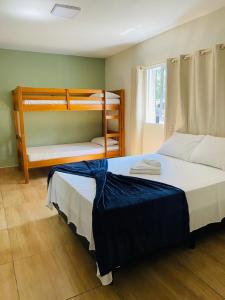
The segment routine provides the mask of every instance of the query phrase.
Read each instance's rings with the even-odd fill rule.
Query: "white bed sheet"
[[[94,154],[99,154],[104,153],[105,150],[104,147],[95,143],[89,142],[84,143],[65,144],[57,145],[44,146],[32,147],[28,147],[27,149],[27,153],[29,161],[33,161],[46,160],[50,159],[67,157],[78,156]],[[114,145],[112,146],[108,146],[108,151],[115,151],[119,149],[119,145]]]
[[[134,165],[136,161],[146,158],[156,159],[161,162],[162,170],[161,175],[138,175],[137,177],[154,180],[175,186],[185,191],[189,208],[190,220],[190,230],[192,231],[211,223],[220,222],[225,216],[225,172],[218,169],[202,165],[191,163],[170,157],[157,154],[152,155],[138,156],[109,159],[109,170],[116,174],[129,175],[129,168]],[[68,218],[68,222],[74,223],[77,228],[77,233],[85,237],[89,242],[89,249],[94,250],[94,242],[92,232],[92,206],[96,191],[95,179],[56,172],[51,180],[48,191],[48,197],[47,201],[50,206],[52,202],[57,203],[61,211],[65,213]]]
[[[27,99],[23,101],[23,104],[30,105],[41,105],[62,104],[67,104],[67,101],[62,99],[63,100],[31,100]],[[98,104],[102,104],[105,102],[102,100],[72,100],[71,99],[70,104],[79,104],[77,105],[86,104],[90,104],[96,105],[94,104],[100,105]],[[106,99],[106,104],[120,104],[120,99]]]

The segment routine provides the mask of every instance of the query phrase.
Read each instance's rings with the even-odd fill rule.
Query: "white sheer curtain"
[[[225,45],[217,45],[212,49],[201,50],[192,55],[183,55],[175,59],[168,59],[167,64],[167,101],[166,110],[165,133],[166,139],[175,131],[186,132],[196,134],[208,134],[220,136],[225,136],[225,49]]]
[[[146,107],[147,95],[147,70],[139,66],[133,71],[132,95],[131,116],[130,118],[131,122],[130,130],[131,136],[130,141],[131,155],[139,154],[143,152],[143,132],[145,120]]]

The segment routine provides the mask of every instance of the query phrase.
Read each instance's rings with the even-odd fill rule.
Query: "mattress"
[[[184,161],[170,157],[157,154],[151,155],[137,156],[109,159],[109,171],[118,174],[129,175],[129,170],[137,161],[145,158],[150,159],[156,159],[160,161],[162,166],[162,170],[161,175],[132,175],[134,176],[151,180],[154,180],[175,186],[185,191],[189,209],[190,219],[190,230],[192,231],[211,223],[220,222],[225,216],[225,172],[218,169],[202,165]],[[58,204],[59,208],[67,217],[68,221],[76,225],[77,233],[85,237],[89,242],[90,251],[94,249],[94,244],[92,232],[92,206],[96,191],[96,185],[94,179],[80,176],[56,172],[53,177],[49,185],[47,202],[50,207],[52,202]]]
[[[57,145],[44,146],[34,147],[28,147],[27,149],[27,153],[29,161],[36,161],[52,159],[57,158],[63,158],[67,157],[80,156],[94,154],[99,154],[104,153],[105,150],[104,147],[95,143],[89,142],[84,143],[65,144]],[[119,150],[119,145],[115,145],[111,146],[108,146],[108,151],[114,151]]]
[[[65,100],[30,100],[28,99],[23,101],[23,104],[28,105],[49,105],[54,104],[54,105],[58,104],[59,105],[63,105],[67,104],[67,101]],[[95,105],[100,105],[104,103],[104,101],[102,100],[72,100],[71,99],[70,104],[75,104],[80,105],[84,104]],[[115,104],[117,105],[120,104],[120,99],[106,99],[106,104],[110,105]]]

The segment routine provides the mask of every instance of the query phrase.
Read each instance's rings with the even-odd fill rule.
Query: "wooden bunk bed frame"
[[[124,134],[124,90],[111,91],[120,96],[120,104],[107,104],[106,99],[106,94],[105,90],[95,89],[69,89],[47,88],[41,88],[23,87],[19,86],[14,90],[12,92],[14,107],[13,115],[16,134],[16,140],[18,156],[19,167],[24,171],[25,183],[29,183],[29,169],[50,166],[67,163],[76,162],[84,160],[89,160],[124,156],[125,151]],[[59,158],[35,161],[29,161],[27,154],[26,139],[24,120],[24,112],[45,111],[94,111],[102,111],[102,118],[103,124],[102,128],[105,144],[104,153],[98,154],[92,154],[88,155]],[[115,151],[108,151],[106,142],[107,138],[113,138],[118,139],[119,149]],[[108,130],[108,120],[115,120],[117,119],[119,123],[119,130],[115,132]],[[25,99],[42,101],[43,100],[53,101],[52,104],[35,104],[33,100],[31,104],[26,104]],[[90,98],[89,96],[96,93],[104,94],[102,98]],[[101,100],[100,104],[87,104],[87,100]],[[71,100],[77,100],[81,101],[85,100],[84,104],[77,104],[71,103]],[[59,100],[65,100],[65,104],[54,104]],[[108,112],[113,112],[113,111],[118,113],[109,114]]]

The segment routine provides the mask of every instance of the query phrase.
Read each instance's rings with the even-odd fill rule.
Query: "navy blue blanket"
[[[107,171],[108,167],[108,161],[104,158],[103,160],[87,161],[56,166],[50,170],[48,178],[48,184],[55,171],[95,178],[96,182],[96,194],[93,205],[92,218],[93,233],[96,251],[96,258],[101,276],[105,275],[117,267],[123,265],[129,261],[138,257],[147,255],[157,250],[172,246],[185,241],[189,233],[189,219],[188,206],[184,191],[169,185],[154,181],[128,176],[117,175]]]

